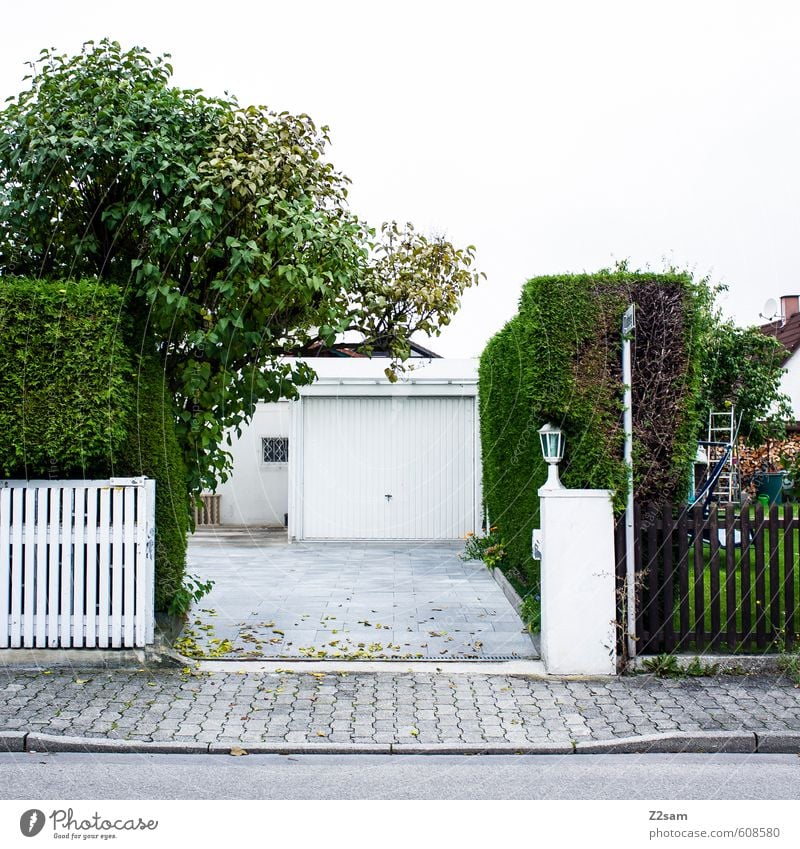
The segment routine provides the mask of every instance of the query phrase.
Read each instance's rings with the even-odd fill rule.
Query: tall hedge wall
[[[509,554],[503,565],[529,587],[538,584],[538,565],[531,558],[531,530],[539,525],[538,489],[548,476],[536,432],[547,420],[559,425],[566,433],[566,454],[560,469],[566,487],[613,489],[617,510],[624,505],[626,473],[622,455],[621,318],[630,301],[637,305],[637,326],[633,357],[634,464],[636,496],[643,501],[684,498],[697,427],[695,406],[701,351],[710,316],[711,294],[685,274],[634,273],[624,269],[589,274],[537,277],[524,286],[517,315],[490,340],[480,359],[479,386],[484,501],[490,521],[504,540]]]
[[[122,476],[145,475],[156,480],[156,610],[166,610],[172,597],[182,584],[185,568],[189,514],[188,488],[186,469],[175,431],[174,401],[165,384],[163,370],[156,358],[142,361],[140,370],[134,385],[135,399],[133,412],[129,420],[127,437],[114,462],[115,474]]]
[[[184,575],[189,505],[185,469],[176,436],[173,402],[164,385],[163,374],[155,357],[148,359],[133,353],[123,294],[117,287],[95,281],[46,281],[0,277],[0,439],[0,476],[10,478],[83,479],[146,474],[156,480],[156,608],[165,610]]]
[[[127,346],[122,294],[119,289],[90,281],[50,282],[5,277],[0,280],[0,434],[0,474],[9,477],[67,478],[100,476],[127,435],[127,421],[133,408],[132,356]]]

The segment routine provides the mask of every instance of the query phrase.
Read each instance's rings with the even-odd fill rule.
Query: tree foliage
[[[263,106],[241,107],[234,97],[212,97],[171,86],[172,65],[140,48],[125,50],[114,40],[85,44],[80,54],[69,57],[46,48],[32,64],[28,87],[0,112],[0,274],[51,278],[92,277],[121,286],[128,296],[135,343],[144,354],[158,353],[176,403],[178,434],[187,465],[190,490],[196,491],[225,477],[224,431],[248,421],[257,401],[295,396],[297,386],[314,379],[310,368],[281,359],[286,353],[304,352],[314,340],[330,345],[343,330],[358,325],[369,342],[389,340],[392,351],[402,358],[411,331],[433,332],[446,323],[467,280],[473,252],[403,232],[370,263],[368,228],[347,208],[347,179],[325,159],[329,129],[317,127],[308,116],[274,112]],[[416,289],[411,281],[415,261],[422,275]]]
[[[473,269],[475,247],[459,249],[440,236],[430,239],[415,230],[410,222],[401,227],[395,221],[382,224],[380,239],[373,247],[367,269],[356,285],[355,297],[349,312],[348,329],[359,332],[363,338],[363,349],[369,351],[379,347],[402,361],[409,355],[409,339],[413,333],[423,333],[429,336],[438,335],[456,310],[465,289],[478,283],[483,275]]]
[[[698,407],[701,413],[701,425],[707,424],[709,411],[724,411],[734,406],[737,418],[741,415],[740,437],[749,445],[758,446],[770,439],[779,438],[785,433],[784,423],[794,418],[789,398],[780,389],[786,350],[778,340],[761,332],[757,327],[742,328],[717,316],[712,327],[704,353]]]

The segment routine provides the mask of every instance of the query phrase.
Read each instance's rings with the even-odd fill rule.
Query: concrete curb
[[[706,667],[717,667],[714,674],[737,674],[742,675],[758,673],[778,674],[782,672],[781,664],[782,656],[774,653],[761,655],[746,655],[694,654],[675,655],[678,667],[683,670],[694,661],[698,660]],[[655,656],[649,655],[641,655],[629,661],[629,671],[636,673],[649,673],[645,666],[646,662],[654,660]]]
[[[500,588],[518,616],[521,618],[521,613],[522,599],[508,580],[499,568],[494,568],[488,569],[495,582]]]
[[[523,601],[510,582],[498,567],[488,569],[494,580],[500,588],[517,615],[524,623],[521,612],[522,605]],[[527,631],[536,652],[538,659],[541,659],[541,641],[540,634],[534,634],[529,631]]]
[[[678,733],[670,733],[638,736],[605,741],[586,741],[576,745],[576,754],[627,754],[660,753],[752,753],[758,752],[757,735],[752,732],[724,732]]]
[[[32,733],[26,735],[24,750],[30,752],[61,752],[153,754],[159,753],[192,754],[208,751],[208,744],[194,743],[161,742],[68,736]]]
[[[230,755],[232,746],[239,745],[249,754],[295,755],[525,755],[638,754],[654,753],[667,754],[703,753],[708,754],[732,753],[743,754],[800,754],[800,732],[731,732],[669,733],[567,744],[475,744],[443,743],[431,744],[395,743],[353,744],[309,743],[268,745],[243,741],[228,744],[192,742],[184,743],[77,737],[20,731],[0,731],[0,752],[13,752],[127,754],[197,754]]]
[[[59,668],[82,669],[121,669],[179,667],[192,663],[191,659],[184,657],[176,652],[158,633],[155,644],[142,648],[87,648],[66,649],[44,648],[22,648],[0,649],[0,669],[9,668],[25,671]]]
[[[800,732],[767,732],[756,732],[757,744],[757,751],[760,753],[781,753],[800,754]]]
[[[0,731],[0,752],[25,752],[25,742],[26,732],[4,731]]]

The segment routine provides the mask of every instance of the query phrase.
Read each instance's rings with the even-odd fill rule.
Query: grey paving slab
[[[308,543],[288,545],[279,535],[226,531],[222,533],[205,531],[194,535],[189,544],[189,572],[214,581],[214,591],[194,607],[178,644],[183,652],[200,656],[243,658],[332,658],[453,660],[491,657],[536,658],[537,651],[517,615],[482,563],[460,561],[461,546],[450,544],[409,545]]]

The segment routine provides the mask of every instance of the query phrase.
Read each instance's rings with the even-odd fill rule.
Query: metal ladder
[[[712,498],[720,503],[733,503],[739,499],[740,489],[738,466],[736,462],[736,443],[738,432],[738,423],[735,416],[735,408],[726,411],[709,411],[708,438],[706,445],[710,469],[724,457],[725,461],[714,485]]]

